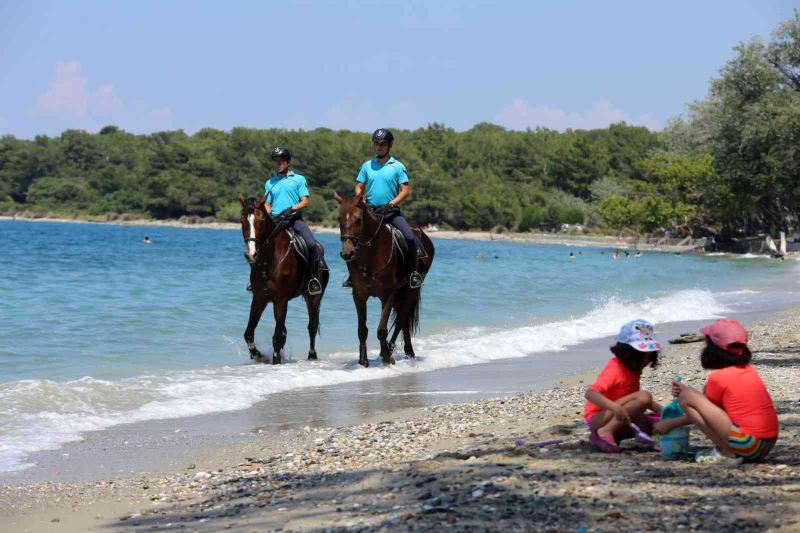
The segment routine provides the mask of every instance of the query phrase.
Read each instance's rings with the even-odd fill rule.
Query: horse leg
[[[308,325],[309,339],[310,344],[309,349],[308,360],[317,360],[317,354],[315,348],[315,339],[319,329],[319,318],[321,299],[321,295],[316,296],[307,296],[305,297],[309,319]]]
[[[281,364],[281,352],[286,340],[286,334],[285,321],[287,313],[288,301],[283,299],[273,303],[275,322],[275,328],[273,336],[273,351],[274,349],[272,364]]]
[[[380,343],[381,351],[380,355],[384,363],[389,364],[394,364],[395,360],[392,356],[392,350],[389,343],[387,342],[388,334],[388,321],[393,306],[392,304],[393,298],[391,297],[385,300],[382,300],[382,309],[377,334]]]
[[[407,358],[414,358],[415,354],[411,342],[410,310],[408,309],[408,305],[405,301],[397,308],[397,318],[395,328],[393,335],[393,344],[395,339],[402,331],[404,346],[404,353]]]
[[[255,330],[266,307],[267,303],[267,298],[263,296],[263,292],[256,287],[253,292],[248,323],[244,335],[245,340],[250,354],[250,358],[254,360],[261,360],[263,356],[256,346],[254,339]]]
[[[369,367],[369,362],[367,356],[366,342],[368,334],[368,329],[366,324],[367,316],[367,295],[356,294],[359,292],[353,289],[353,298],[358,317],[359,356],[359,364],[365,367]]]
[[[410,321],[406,320],[403,325],[404,352],[406,357],[410,358],[414,358],[415,356],[411,340],[411,330]]]

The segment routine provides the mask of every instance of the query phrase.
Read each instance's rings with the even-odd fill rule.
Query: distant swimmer
[[[612,258],[613,260],[617,260],[619,256],[619,253],[616,251],[612,253]]]
[[[624,251],[625,257],[629,257],[630,254],[629,253],[627,250]]]
[[[150,244],[152,242],[149,237],[150,236],[145,236],[143,242],[147,244]]]
[[[569,258],[572,259],[576,259],[576,257],[574,253],[572,252],[569,253]]]
[[[635,259],[636,257],[637,259],[641,257],[642,255],[643,254],[639,251],[637,251],[635,255]]]

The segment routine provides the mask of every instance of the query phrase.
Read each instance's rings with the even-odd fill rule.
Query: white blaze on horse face
[[[247,256],[251,261],[255,260],[256,251],[255,240],[248,240],[246,244],[247,250]],[[255,239],[255,225],[254,221],[255,217],[253,213],[247,216],[250,228],[248,238],[251,239]]]

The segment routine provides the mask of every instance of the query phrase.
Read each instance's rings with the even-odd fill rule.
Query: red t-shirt
[[[641,373],[633,371],[624,366],[617,357],[613,357],[607,363],[595,381],[596,382],[587,389],[597,391],[607,398],[613,401],[640,390],[640,379]],[[597,414],[601,412],[603,408],[587,400],[585,408],[584,417],[587,421]]]
[[[708,376],[704,393],[710,401],[724,410],[735,424],[745,433],[761,439],[771,439],[777,437],[779,428],[777,414],[771,398],[757,371],[750,365],[743,366],[732,366],[714,371]]]

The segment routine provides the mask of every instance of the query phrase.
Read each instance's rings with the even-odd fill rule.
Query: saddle
[[[284,229],[289,237],[290,245],[305,263],[309,264],[308,253],[308,247],[306,242],[292,227],[286,226]],[[324,251],[320,243],[317,243],[318,257],[323,257]]]
[[[384,224],[390,232],[394,248],[398,251],[401,261],[405,261],[405,258],[408,252],[408,244],[400,231],[389,223]],[[424,258],[428,256],[419,237],[420,230],[417,228],[412,228],[415,234],[417,242],[417,254],[418,258]]]

